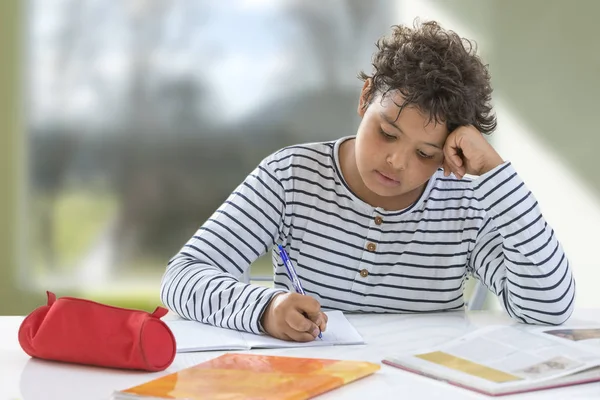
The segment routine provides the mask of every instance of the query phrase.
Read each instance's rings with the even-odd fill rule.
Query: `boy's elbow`
[[[176,279],[181,268],[181,262],[174,257],[169,263],[161,279],[160,288],[160,299],[162,303],[165,307],[183,317],[185,317],[178,310],[178,306],[175,302],[175,292],[173,289],[175,285],[176,288]]]
[[[566,307],[562,309],[556,310],[549,310],[545,312],[540,312],[533,315],[529,315],[530,312],[526,312],[521,315],[517,314],[518,317],[528,324],[541,325],[550,325],[554,326],[563,324],[570,318],[574,310],[574,303],[573,298]]]
[[[571,296],[568,300],[567,305],[563,302],[552,303],[537,303],[534,307],[531,303],[526,306],[519,306],[510,302],[505,303],[505,307],[512,318],[522,323],[534,325],[560,325],[566,322],[571,316],[574,310],[574,296]],[[540,308],[540,304],[544,305]]]
[[[172,283],[172,274],[169,274],[169,271],[166,271],[163,275],[160,286],[160,299],[163,305],[170,310],[176,312],[175,307],[172,306],[172,300],[168,297]]]
[[[554,325],[552,326],[560,325],[566,322],[571,316],[573,312],[573,308],[569,307],[563,312],[558,313],[555,315],[548,315],[544,316],[544,322],[548,325]]]
[[[531,312],[527,313],[516,313],[510,316],[516,321],[530,325],[544,325],[555,326],[560,325],[566,322],[570,317],[572,313],[573,309],[569,309],[564,312],[560,312],[555,314],[546,314],[536,313],[533,316]]]
[[[560,325],[566,322],[570,318],[574,311],[575,307],[575,292],[576,286],[575,281],[572,277],[571,285],[570,283],[569,287],[566,292],[562,302],[568,301],[568,304],[562,309],[556,311],[551,314],[553,315],[548,315],[549,319],[548,324],[553,325]]]
[[[553,315],[553,317],[549,323],[549,324],[554,325],[560,325],[566,322],[572,315],[574,311],[575,306],[574,295],[566,308],[556,315]]]

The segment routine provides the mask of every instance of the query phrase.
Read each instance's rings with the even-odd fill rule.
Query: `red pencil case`
[[[19,342],[24,351],[31,357],[73,363],[116,368],[152,371],[160,371],[166,369],[173,361],[176,354],[176,345],[174,336],[168,327],[160,318],[166,314],[167,310],[158,306],[153,313],[110,306],[88,300],[70,297],[64,297],[57,299],[54,293],[47,292],[48,300],[47,304],[36,309],[23,320],[18,335]]]

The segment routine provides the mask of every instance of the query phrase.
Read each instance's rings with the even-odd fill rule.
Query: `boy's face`
[[[362,107],[367,103],[365,91],[369,82],[366,82],[357,111],[362,118],[357,134],[355,149],[357,169],[367,189],[379,196],[386,197],[420,195],[423,186],[443,163],[443,148],[448,132],[445,124],[436,124],[435,121],[428,122],[429,117],[413,107],[406,106],[398,116],[399,108],[396,104],[402,104],[403,100],[400,92],[390,92],[382,99],[381,95],[376,95],[366,110]]]

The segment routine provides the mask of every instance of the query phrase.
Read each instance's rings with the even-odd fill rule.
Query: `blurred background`
[[[600,13],[600,3],[590,0],[428,0],[326,0],[229,0],[220,2],[175,0],[6,0],[0,3],[0,181],[0,314],[25,314],[44,302],[44,290],[53,290],[60,296],[79,296],[115,305],[149,310],[160,304],[158,290],[166,263],[262,158],[281,147],[295,143],[328,140],[355,133],[359,122],[355,111],[362,83],[355,77],[361,69],[369,70],[375,41],[395,24],[412,24],[413,19],[434,20],[479,44],[479,54],[490,67],[499,129],[490,139],[505,159],[511,160],[536,196],[545,215],[567,252],[578,284],[577,307],[600,307],[600,296],[596,295],[600,264],[595,249],[600,223],[600,183],[596,163],[600,140],[596,120],[600,89],[600,48],[594,26]],[[250,279],[269,286],[272,272],[269,256],[254,262]],[[485,307],[499,307],[492,295]]]

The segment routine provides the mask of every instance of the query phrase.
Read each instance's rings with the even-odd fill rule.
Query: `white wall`
[[[533,100],[529,103],[515,106],[514,90],[508,90],[509,78],[506,73],[495,80],[493,60],[499,60],[510,68],[511,63],[506,36],[496,37],[512,30],[521,29],[519,47],[527,40],[530,51],[535,54],[537,44],[543,44],[545,30],[552,31],[555,38],[559,36],[550,22],[560,17],[561,7],[571,7],[569,2],[538,3],[542,18],[531,22],[524,18],[518,2],[511,2],[511,10],[496,14],[496,1],[459,1],[405,0],[398,3],[399,23],[410,24],[417,15],[423,20],[437,20],[446,28],[454,30],[461,35],[477,41],[483,59],[490,63],[495,91],[494,102],[500,126],[490,139],[503,158],[511,161],[537,199],[547,221],[554,229],[566,252],[574,271],[577,284],[576,306],[580,308],[600,307],[600,259],[598,255],[600,220],[600,198],[597,190],[599,179],[591,169],[596,163],[596,159],[581,164],[581,158],[597,140],[596,115],[583,113],[576,119],[572,117],[581,105],[574,101],[560,101],[560,96],[554,101],[548,98],[547,91],[538,89],[539,101],[535,101],[535,92],[527,91]],[[593,66],[587,65],[585,71],[578,65],[577,52],[586,57],[590,49],[582,46],[577,50],[578,39],[574,37],[570,44],[566,39],[562,45],[556,39],[553,44],[570,56],[563,58],[562,70],[569,72],[574,79],[592,76]],[[581,98],[595,101],[598,84],[597,80],[586,86],[578,82]],[[556,128],[552,133],[536,120],[524,117],[530,114],[545,114],[545,123]],[[515,56],[513,64],[514,74],[526,73],[540,81],[530,70],[520,68],[520,59]],[[571,135],[572,139],[566,147],[564,135]],[[553,76],[548,76],[546,85],[553,85]],[[533,3],[527,1],[527,11],[531,12]],[[583,42],[590,42],[590,37],[581,37]],[[539,71],[544,74],[545,67],[541,65]],[[556,54],[556,59],[561,60],[561,54]],[[531,31],[531,37],[526,36]]]

